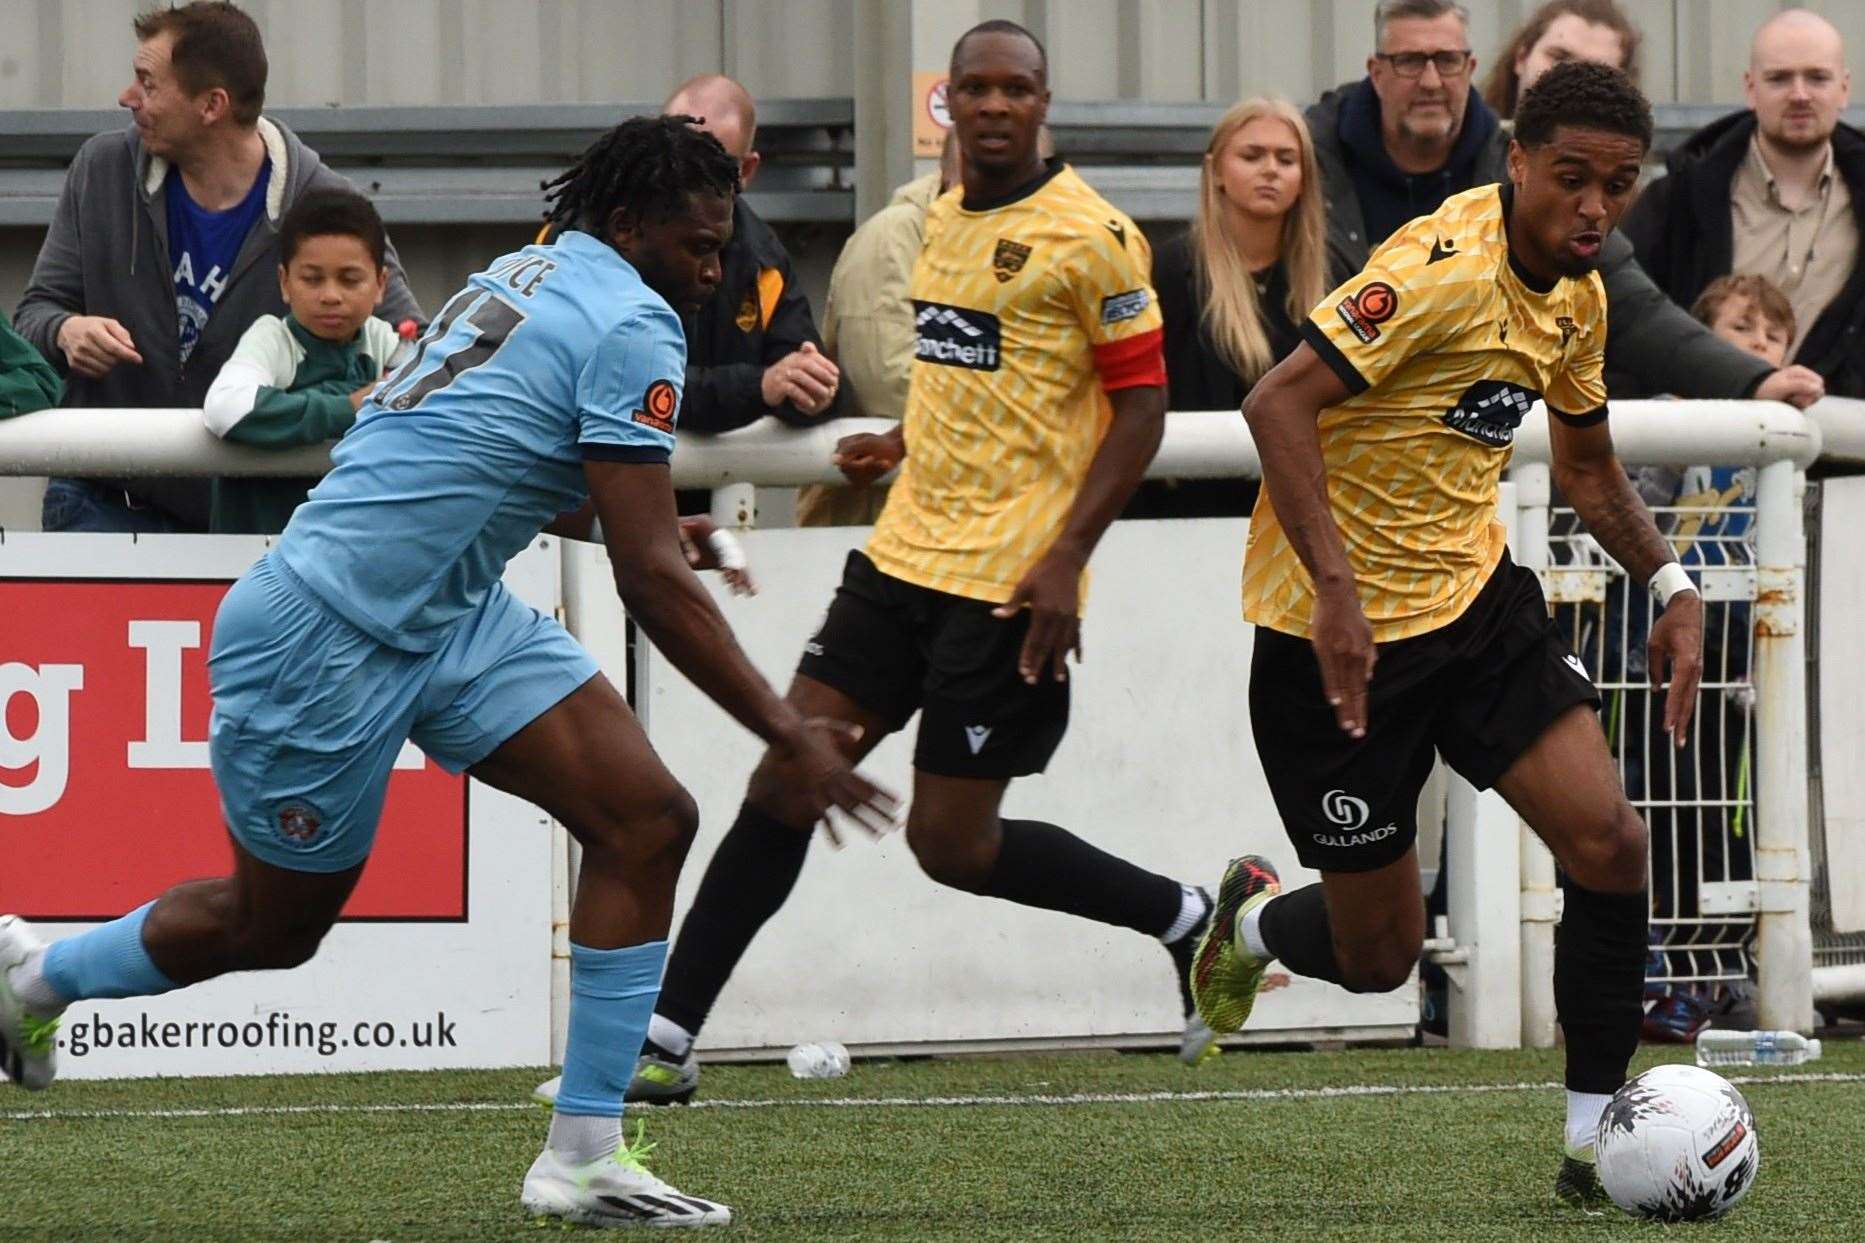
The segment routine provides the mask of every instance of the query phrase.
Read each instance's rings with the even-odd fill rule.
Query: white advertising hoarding
[[[755,942],[723,994],[701,1041],[707,1050],[772,1050],[824,1038],[867,1047],[1108,1043],[1177,1038],[1180,1006],[1167,953],[1139,934],[947,889],[924,878],[901,836],[832,849],[819,833],[794,896]],[[1087,661],[1076,670],[1069,734],[1046,774],[1012,784],[1005,814],[1055,823],[1148,869],[1214,887],[1228,857],[1250,851],[1271,857],[1290,886],[1315,879],[1298,867],[1270,799],[1251,737],[1246,698],[1251,632],[1239,615],[1243,520],[1118,522],[1097,550],[1083,634]],[[679,889],[682,914],[740,802],[762,747],[650,649],[636,681],[636,702],[654,745],[701,805],[702,828]],[[866,528],[750,531],[742,535],[763,592],[750,600],[718,597],[754,662],[781,689],[831,600],[848,551],[866,541]],[[1417,1022],[1417,995],[1408,987],[1387,995],[1352,995],[1330,984],[1280,975],[1249,1023],[1249,1035],[1266,1040],[1401,1034]],[[619,682],[623,674],[622,621],[599,549],[571,546],[566,603],[583,639]],[[866,770],[903,796],[910,794],[913,725],[878,748]]]
[[[207,765],[205,660],[218,599],[268,544],[260,537],[8,534],[0,551],[0,714],[0,910],[24,914],[48,939],[70,935],[127,912],[181,879],[224,874],[231,857]],[[543,814],[520,800],[447,774],[410,746],[397,765],[375,854],[342,919],[311,963],[293,971],[239,974],[157,998],[78,1004],[69,1011],[61,1032],[61,1076],[75,1078],[476,1067],[544,1063],[550,1050],[550,824]],[[505,580],[516,594],[548,612],[559,604],[557,541],[542,539],[512,562]]]

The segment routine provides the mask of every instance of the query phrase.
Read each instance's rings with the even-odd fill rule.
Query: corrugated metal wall
[[[1360,73],[1371,36],[1369,0],[580,0],[247,0],[273,55],[271,99],[276,106],[590,102],[658,98],[686,74],[722,68],[765,97],[849,96],[854,92],[854,28],[858,5],[918,3],[1022,20],[1049,43],[1057,95],[1071,99],[1225,100],[1268,88],[1301,100]],[[122,87],[133,44],[129,21],[149,0],[0,0],[0,108],[105,107]],[[1622,0],[1645,31],[1647,92],[1658,102],[1736,102],[1750,34],[1778,0]],[[1534,4],[1534,0],[1471,0],[1473,46],[1487,55]],[[1865,44],[1865,4],[1855,0],[1812,0],[1856,44]]]
[[[573,103],[654,100],[692,73],[719,69],[737,76],[760,98],[853,96],[860,6],[914,4],[911,26],[938,44],[976,18],[1009,17],[1032,27],[1049,45],[1055,93],[1069,100],[1225,101],[1268,89],[1305,102],[1330,86],[1361,76],[1372,38],[1372,0],[247,0],[266,37],[271,60],[270,105],[277,107]],[[111,105],[127,80],[134,40],[129,21],[149,0],[0,0],[0,108],[101,108]],[[1770,12],[1788,5],[1773,0],[1621,0],[1645,31],[1644,85],[1655,102],[1737,103],[1750,33]],[[418,294],[431,308],[488,257],[524,240],[524,230],[431,227],[396,231]],[[1470,0],[1473,45],[1485,61],[1536,0]],[[38,230],[0,231],[0,306],[17,300],[39,242]],[[788,230],[807,284],[819,293],[841,238],[838,229]],[[1814,0],[1856,46],[1865,46],[1865,0]],[[913,62],[930,68],[943,58],[943,48],[913,50]]]

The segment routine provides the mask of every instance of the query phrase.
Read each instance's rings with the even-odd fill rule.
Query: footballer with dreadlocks
[[[851,771],[833,736],[843,726],[802,717],[752,667],[681,549],[669,465],[686,355],[677,308],[702,301],[718,279],[718,251],[729,234],[738,167],[714,139],[677,117],[630,120],[607,133],[548,192],[559,238],[497,259],[447,304],[404,367],[383,381],[332,454],[333,466],[274,546],[226,595],[213,630],[211,759],[236,858],[231,876],[183,884],[126,917],[45,948],[13,917],[0,918],[0,1068],[29,1090],[53,1078],[58,1014],[73,1001],[155,995],[231,972],[296,966],[312,956],[357,882],[373,842],[394,758],[410,737],[440,764],[535,803],[583,843],[583,863],[570,923],[572,995],[563,1084],[545,1148],[522,1183],[526,1212],[595,1225],[706,1225],[730,1221],[724,1206],[676,1191],[644,1168],[641,1147],[622,1143],[622,1099],[659,989],[676,881],[698,820],[694,801],[660,762],[622,697],[556,620],[515,599],[499,582],[506,563],[557,517],[592,499],[623,602],[638,626],[705,693],[798,766],[817,816],[835,806],[880,829],[893,817],[893,799]]]

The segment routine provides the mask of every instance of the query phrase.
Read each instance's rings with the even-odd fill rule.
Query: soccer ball
[[[1729,1211],[1752,1187],[1759,1164],[1759,1146],[1752,1114],[1742,1095],[1725,1078],[1691,1065],[1663,1065],[1644,1072],[1620,1088],[1604,1111],[1595,1136],[1598,1171],[1602,1186],[1620,1208],[1635,1216],[1671,1222],[1714,1219]]]

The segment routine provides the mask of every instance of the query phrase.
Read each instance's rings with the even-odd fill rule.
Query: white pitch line
[[[1395,1084],[1362,1084],[1329,1087],[1103,1093],[938,1096],[930,1097],[711,1099],[673,1108],[741,1110],[787,1108],[835,1109],[1069,1106],[1088,1105],[1313,1100],[1407,1096],[1467,1095],[1557,1090],[1563,1085],[1553,1081],[1500,1083],[1407,1085]],[[184,1109],[19,1111],[0,1114],[0,1121],[178,1119],[339,1114],[523,1112],[540,1108],[535,1103],[471,1103],[282,1105]],[[1802,1072],[1773,1075],[1726,1075],[1733,1084],[1749,1085],[1865,1082],[1865,1072]]]

